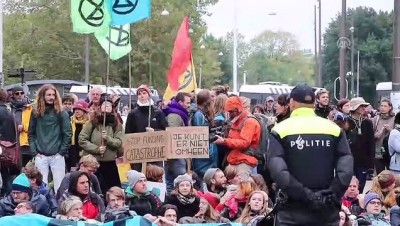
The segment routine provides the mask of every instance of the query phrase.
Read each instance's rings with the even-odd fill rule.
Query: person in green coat
[[[108,191],[111,187],[116,186],[120,187],[121,183],[119,177],[118,170],[115,159],[123,154],[122,145],[122,126],[120,122],[114,105],[111,99],[106,98],[101,101],[101,112],[95,112],[93,117],[83,127],[79,137],[79,145],[81,146],[83,155],[91,154],[96,158],[100,165],[96,173],[95,173],[99,180],[101,189],[103,192]],[[103,125],[104,116],[105,118],[105,128]]]

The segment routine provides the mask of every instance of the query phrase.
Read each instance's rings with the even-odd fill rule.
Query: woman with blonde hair
[[[395,177],[393,173],[391,171],[387,170],[383,170],[380,174],[373,179],[372,187],[370,191],[368,192],[372,192],[378,194],[380,198],[380,200],[385,200],[386,196],[394,189],[395,185]]]
[[[254,219],[259,217],[263,217],[263,218],[271,211],[268,207],[268,203],[269,199],[267,193],[263,191],[258,190],[253,192],[249,195],[249,196],[248,200],[243,210],[241,215],[237,221],[238,223],[247,224]]]
[[[217,207],[218,202],[215,198],[211,193],[207,193],[197,192],[197,194],[200,198],[199,210],[197,214],[193,217],[184,217],[179,220],[180,225],[181,224],[203,223],[228,223],[231,222],[227,219],[221,216],[218,211],[215,210],[216,205]]]
[[[383,205],[384,209],[389,210],[394,206],[397,205],[396,198],[396,196],[400,194],[400,187],[396,187],[387,195],[383,202]]]
[[[226,123],[227,116],[224,110],[224,107],[226,102],[228,98],[228,96],[224,94],[219,94],[216,98],[214,104],[214,122],[216,127],[221,127],[225,126],[225,121]],[[216,145],[217,149],[217,164],[218,168],[223,169],[223,162],[227,153],[229,150],[224,146],[220,145]],[[224,132],[223,128],[221,131]]]

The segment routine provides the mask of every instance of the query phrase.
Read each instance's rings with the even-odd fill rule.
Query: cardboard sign
[[[124,162],[135,163],[162,161],[166,160],[166,153],[168,148],[169,140],[169,136],[168,132],[164,131],[158,131],[154,132],[148,132],[142,133],[126,134],[123,141],[124,153]]]
[[[167,158],[170,159],[200,158],[209,158],[209,127],[168,127],[167,130],[170,134],[170,151],[167,152]]]

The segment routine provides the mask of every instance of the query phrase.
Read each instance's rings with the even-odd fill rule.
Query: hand
[[[106,147],[104,146],[100,146],[99,149],[100,154],[104,154],[106,150]]]
[[[23,125],[18,125],[17,128],[17,129],[20,133],[23,129]]]
[[[233,194],[233,192],[228,190],[223,197],[220,198],[220,204],[224,205],[227,201]]]
[[[391,128],[389,124],[384,124],[383,127],[385,130],[390,131]]]
[[[108,131],[103,130],[102,133],[102,139],[106,141],[107,139],[107,135],[108,137],[107,132]]]
[[[214,141],[214,144],[219,144],[220,145],[224,143],[225,141],[225,139],[218,135],[214,136],[218,138]]]
[[[146,132],[154,132],[155,130],[154,129],[150,127],[147,127],[145,128]]]

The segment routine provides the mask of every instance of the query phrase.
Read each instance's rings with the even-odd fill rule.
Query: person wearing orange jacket
[[[245,153],[249,147],[255,149],[259,146],[261,129],[260,123],[254,118],[248,116],[252,114],[242,106],[244,105],[238,96],[233,96],[228,98],[226,103],[224,109],[229,115],[229,119],[230,129],[227,138],[217,136],[217,140],[213,143],[226,146],[230,149],[227,159],[227,163],[235,167],[240,172],[250,174],[257,165],[258,161],[255,157]]]

